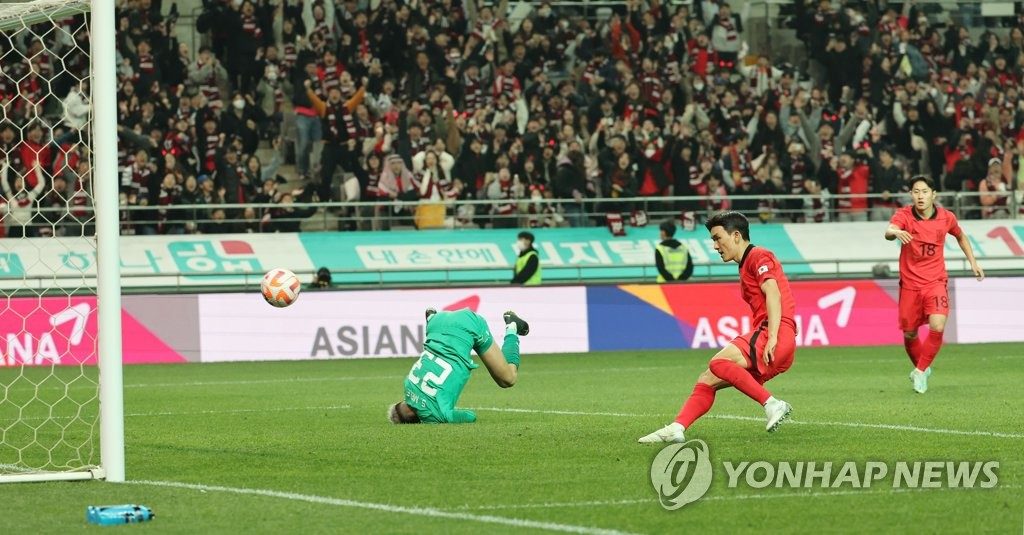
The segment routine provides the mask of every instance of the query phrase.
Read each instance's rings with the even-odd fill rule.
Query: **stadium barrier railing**
[[[329,266],[322,266],[330,269],[333,279],[330,289],[413,288],[480,286],[508,286],[512,267],[464,267],[333,269]],[[122,274],[122,279],[146,279],[145,286],[125,285],[124,293],[205,293],[229,291],[258,290],[264,272],[217,273],[196,273]],[[650,264],[623,264],[615,266],[585,265],[544,266],[545,286],[653,283],[659,273],[651,260]],[[882,258],[834,259],[780,259],[781,263],[791,270],[788,277],[794,280],[888,278],[897,277],[894,269],[875,274],[875,267],[895,264],[895,257]],[[11,291],[9,297],[28,295],[62,295],[63,282],[89,281],[92,277],[51,275],[46,277],[26,276],[18,279],[18,289]],[[692,279],[704,282],[733,280],[738,277],[733,270],[723,274],[721,261],[695,262]],[[1017,256],[993,256],[984,258],[987,266],[992,264],[1004,267],[985,269],[988,275],[1024,275],[1024,262]],[[968,277],[972,275],[969,263],[964,257],[951,257],[946,259],[950,277]],[[304,286],[312,283],[316,275],[316,270],[294,270]]]
[[[666,219],[680,219],[689,212],[697,225],[716,211],[720,200],[727,200],[729,208],[744,213],[754,222],[771,223],[814,222],[817,214],[826,222],[870,220],[885,221],[895,208],[871,207],[857,215],[838,207],[838,201],[846,199],[866,199],[869,205],[893,199],[902,206],[910,202],[909,196],[831,194],[827,195],[773,195],[767,196],[729,195],[722,197],[692,196],[566,199],[500,199],[332,202],[280,204],[274,203],[211,204],[152,206],[122,205],[122,234],[180,234],[203,233],[206,225],[224,223],[236,227],[235,232],[272,232],[299,225],[302,230],[386,230],[392,228],[429,228],[452,229],[605,226],[607,213],[621,213],[627,225],[633,211],[643,211],[649,224],[657,224]],[[996,194],[1004,203],[993,212],[981,204],[980,192],[944,192],[938,194],[938,202],[964,220],[989,218],[1004,219],[1021,218],[1022,192],[1007,191]],[[59,232],[65,235],[90,235],[92,215],[89,207],[41,207],[27,228],[30,235],[37,236],[47,232]],[[816,200],[823,205],[815,212],[804,205]],[[214,212],[225,211],[225,219],[215,219]],[[511,206],[511,213],[498,213],[499,208]]]

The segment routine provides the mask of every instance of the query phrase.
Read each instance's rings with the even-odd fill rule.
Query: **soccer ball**
[[[273,269],[266,273],[261,284],[261,291],[264,298],[269,304],[279,308],[286,307],[295,302],[300,292],[301,284],[299,280],[294,273],[286,269]]]

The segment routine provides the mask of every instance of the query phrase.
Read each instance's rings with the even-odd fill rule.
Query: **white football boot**
[[[930,374],[930,366],[926,371],[922,372],[915,367],[910,374],[910,378],[913,382],[913,388],[916,393],[923,394],[928,390],[927,380]]]
[[[776,431],[783,421],[791,415],[792,407],[787,402],[770,397],[764,406],[767,420],[766,429],[767,433]]]
[[[645,436],[638,439],[638,443],[681,443],[685,441],[684,433],[685,429],[681,424],[674,422],[662,428]]]
[[[930,365],[927,369],[926,367],[925,374],[926,378],[931,376],[932,374],[932,368]],[[909,380],[913,382],[914,378],[913,370],[909,376]],[[913,369],[916,370],[916,368]]]

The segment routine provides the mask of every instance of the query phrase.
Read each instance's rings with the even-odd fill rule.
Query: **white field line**
[[[214,381],[169,382],[153,383],[131,383],[125,384],[125,388],[193,387],[212,386],[275,384],[345,381],[376,380],[400,380],[404,377],[401,372],[393,375],[369,376],[328,376],[274,379],[236,380]],[[578,375],[592,373],[651,371],[675,369],[675,366],[647,366],[645,367],[619,367],[584,370],[533,370],[530,374],[539,375],[554,375],[569,374]]]
[[[806,421],[788,419],[786,424],[838,427],[863,428],[941,434],[968,436],[983,436],[997,438],[1024,439],[1024,434],[1019,434],[987,431],[934,428],[929,428],[917,426],[855,422],[823,421]],[[763,422],[764,418],[733,415],[709,415],[704,417],[719,419],[740,420]]]
[[[267,384],[348,381],[373,380],[394,380],[401,375],[381,375],[379,376],[338,376],[243,380],[147,383],[126,384],[125,388],[142,388],[175,387],[183,386],[188,387]],[[591,373],[663,371],[687,371],[677,365],[658,366],[615,367],[587,370],[528,370],[529,375],[554,375],[569,374],[578,375]],[[847,363],[862,363],[879,364],[890,363],[907,364],[905,355],[900,354],[886,359],[851,360]],[[1019,355],[1000,355],[981,357],[982,360],[989,359],[999,360],[1006,359],[1024,359],[1024,354]]]
[[[290,407],[236,409],[212,410],[177,412],[156,412],[128,413],[124,415],[127,417],[144,417],[167,416],[201,415],[224,414],[257,413],[276,412],[307,411],[330,410],[343,410],[353,408],[349,405],[339,405],[335,406]]]
[[[701,498],[698,502],[800,498],[820,498],[842,496],[862,496],[909,493],[914,492],[957,491],[978,491],[990,492],[1005,489],[1018,489],[1018,485],[1000,485],[992,489],[964,488],[914,489],[905,488],[870,490],[840,490],[766,493],[755,494],[718,495]],[[464,505],[456,508],[462,510],[482,511],[487,510],[505,510],[592,507],[617,506],[622,505],[657,504],[658,500],[654,498],[646,499],[627,499],[551,502],[516,504],[474,505]]]
[[[168,382],[156,383],[131,383],[125,384],[125,388],[153,388],[186,387],[221,386],[302,383],[346,381],[396,379],[396,374],[386,376],[352,376],[314,377],[271,379],[237,380],[211,381]]]
[[[877,423],[830,421],[811,421],[788,419],[786,425],[804,425],[874,429],[966,436],[980,436],[996,438],[1024,439],[1024,434],[974,430],[964,430]],[[285,407],[213,410],[198,411],[127,413],[125,417],[147,417],[255,413],[297,411],[336,410],[353,409],[348,404],[335,406]],[[473,410],[494,412],[561,415],[566,416],[581,416],[643,418],[660,416],[654,414],[590,411],[489,407],[468,407]],[[763,418],[748,416],[724,414],[708,414],[703,418],[729,420],[762,422]],[[53,417],[26,417],[21,420],[37,420],[85,418],[81,416],[57,416]]]
[[[880,364],[893,363],[906,364],[909,369],[910,365],[904,352],[894,353],[892,358],[866,359],[862,359],[844,360],[843,365],[864,363],[867,364]],[[1017,355],[1002,355],[984,356],[978,357],[978,360],[997,360],[1020,359],[1024,360],[1024,353]],[[958,360],[957,356],[953,355],[945,357],[948,359]],[[941,364],[943,358],[940,352],[940,357],[936,360]]]
[[[824,421],[809,421],[788,419],[785,425],[811,425],[831,427],[843,427],[877,429],[926,433],[971,436],[983,436],[997,438],[1024,439],[1024,434],[1004,433],[1000,432],[930,428],[916,426],[854,422]],[[546,414],[577,416],[645,417],[654,417],[658,415],[647,414],[550,410],[513,408],[479,407],[474,407],[473,410],[500,412]],[[764,422],[764,418],[724,414],[710,414],[702,418]]]
[[[651,417],[656,416],[649,414],[624,413],[614,412],[599,412],[560,410],[527,409],[515,408],[482,407],[469,407],[472,410],[498,412],[559,415],[574,416],[598,416],[621,417]]]
[[[125,383],[125,388],[158,388],[248,385],[303,383],[358,381],[396,380],[396,377],[401,378],[401,374],[395,375],[361,376],[329,376],[265,379],[208,381],[167,382],[151,383]],[[579,375],[591,373],[660,371],[688,371],[676,365],[659,366],[614,367],[589,370],[530,370],[529,375],[555,375],[568,374]],[[858,359],[847,361],[846,364],[864,363],[868,364],[905,363],[905,357],[901,354],[886,359]],[[1019,355],[999,355],[980,357],[980,360],[1024,359],[1024,354]],[[15,389],[30,388],[38,388],[35,384],[21,385],[15,382],[5,386]],[[72,388],[98,388],[95,383],[80,385],[72,385]],[[62,389],[66,387],[62,384],[52,387]]]
[[[241,409],[231,409],[192,411],[182,411],[178,412],[172,411],[126,413],[124,417],[151,417],[205,415],[254,413],[318,411],[323,410],[341,410],[352,409],[350,405],[290,407],[255,408]],[[68,420],[77,418],[86,421],[92,421],[97,415],[78,415],[73,416],[31,417],[19,418],[23,421]]]
[[[184,483],[180,482],[139,480],[125,482],[128,484],[192,490],[202,492],[210,492],[267,497],[330,506],[372,510],[388,513],[493,524],[522,528],[592,535],[620,535],[624,533],[620,531],[568,524],[537,521],[499,516],[474,514],[465,512],[444,510],[431,507],[417,507],[368,502],[297,493],[260,489]]]

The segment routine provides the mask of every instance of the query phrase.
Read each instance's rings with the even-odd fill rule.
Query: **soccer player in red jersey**
[[[963,233],[954,214],[934,204],[936,196],[933,180],[924,176],[917,176],[911,179],[911,194],[914,205],[903,207],[894,214],[885,233],[886,240],[899,240],[901,244],[899,267],[900,272],[899,325],[904,334],[905,349],[914,367],[910,375],[917,393],[927,392],[927,379],[931,374],[930,366],[941,347],[949,309],[949,301],[944,250],[946,234],[956,238],[978,280],[983,280],[984,272],[977,262],[967,235]],[[918,327],[926,323],[930,329],[927,338],[923,341],[918,338]]]
[[[717,390],[732,386],[763,406],[766,414],[768,432],[775,431],[792,410],[789,404],[772,396],[763,386],[765,382],[789,369],[795,356],[796,343],[795,304],[788,280],[778,260],[771,251],[750,243],[748,220],[741,213],[730,211],[714,215],[705,224],[711,235],[715,249],[726,263],[734,261],[739,264],[741,295],[751,309],[755,330],[735,338],[710,360],[708,368],[699,376],[693,391],[672,423],[639,439],[640,443],[683,442],[685,430],[712,407]]]

